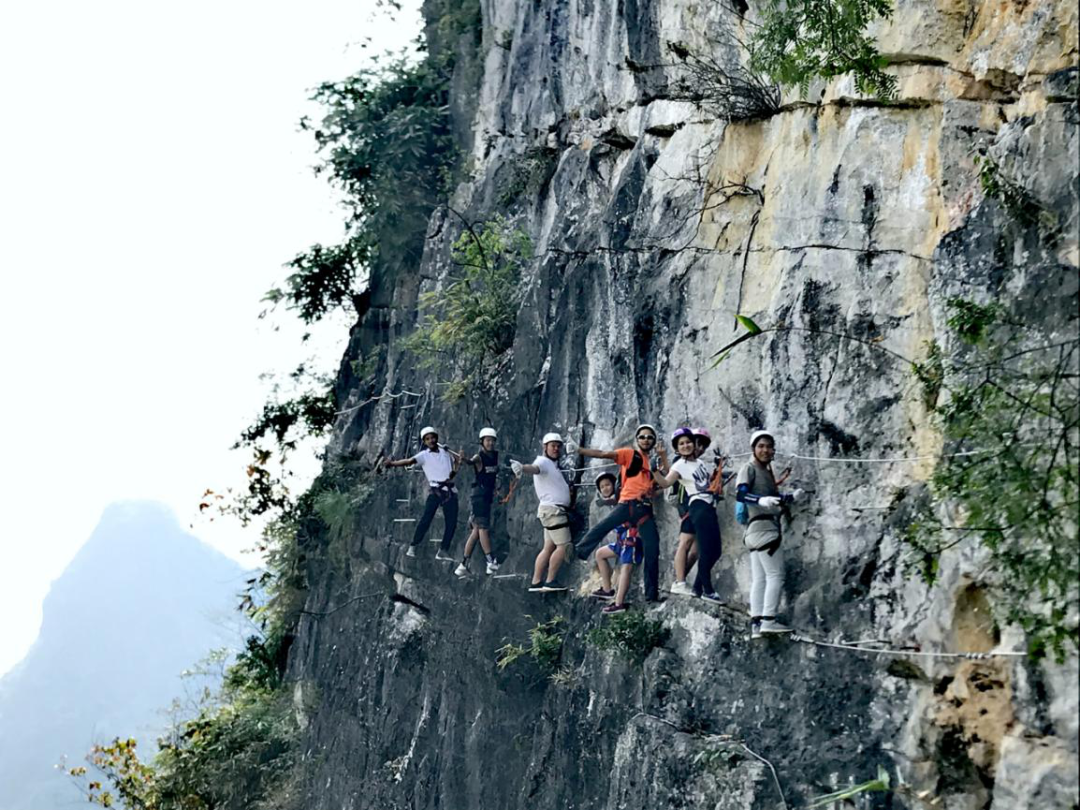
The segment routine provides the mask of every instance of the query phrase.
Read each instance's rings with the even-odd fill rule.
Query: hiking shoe
[[[454,562],[455,558],[446,552],[441,549],[436,553],[435,559],[438,561],[443,561]]]
[[[491,575],[495,574],[499,570],[500,564],[495,560],[491,560],[486,563],[486,574]]]
[[[614,597],[615,593],[614,589],[606,590],[601,587],[590,593],[590,597],[603,601],[611,601]]]
[[[769,634],[784,634],[794,632],[791,628],[775,620],[762,620],[759,630],[760,635]]]
[[[700,598],[718,606],[724,606],[726,603],[719,595],[714,592],[702,594]]]
[[[416,558],[417,554],[416,547],[411,545],[406,552],[406,556],[412,558]]]
[[[688,596],[693,596],[694,594],[692,587],[685,581],[675,581],[668,591],[673,595]]]
[[[627,604],[616,604],[612,603],[604,606],[601,610],[602,615],[610,615],[625,612],[629,609]]]
[[[462,562],[457,567],[453,573],[457,576],[463,578],[468,576],[470,572],[468,567],[466,563]]]
[[[567,586],[562,586],[552,580],[544,583],[541,590],[545,592],[562,592],[568,590]]]
[[[543,592],[545,588],[544,583],[540,582],[534,582],[529,585],[527,589],[530,592]]]
[[[752,620],[751,624],[751,628],[750,639],[757,639],[761,638],[761,620]]]

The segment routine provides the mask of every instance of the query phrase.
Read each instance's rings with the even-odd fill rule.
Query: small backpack
[[[735,508],[735,518],[737,523],[743,525],[748,525],[750,521],[748,505],[744,502],[740,501],[736,501]],[[754,470],[752,464],[748,466],[749,484],[752,488],[754,481]]]

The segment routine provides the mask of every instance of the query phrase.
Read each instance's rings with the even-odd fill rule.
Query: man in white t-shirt
[[[551,592],[568,590],[556,582],[557,574],[566,556],[571,539],[569,511],[571,498],[569,485],[558,463],[563,447],[561,436],[555,432],[543,436],[543,453],[536,458],[532,464],[523,464],[515,460],[510,461],[515,477],[527,473],[534,476],[533,483],[539,502],[537,515],[543,528],[544,546],[536,558],[529,592]]]
[[[422,516],[417,524],[407,555],[411,557],[416,557],[416,549],[426,535],[438,510],[442,509],[444,520],[444,531],[439,550],[436,555],[437,560],[454,562],[456,558],[449,552],[456,530],[459,506],[456,487],[453,482],[460,460],[457,455],[439,443],[437,433],[433,427],[424,427],[420,435],[425,448],[412,457],[395,461],[390,459],[384,461],[385,467],[407,467],[419,463],[430,486]]]

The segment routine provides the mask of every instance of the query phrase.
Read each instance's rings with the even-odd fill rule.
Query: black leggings
[[[578,559],[586,559],[616,527],[626,523],[637,525],[639,537],[642,543],[644,561],[644,589],[646,599],[654,600],[659,598],[659,553],[660,543],[651,505],[640,501],[631,501],[618,504],[610,514],[590,529],[588,533],[576,544],[575,549]]]
[[[411,545],[415,546],[420,544],[430,527],[439,508],[442,508],[445,526],[441,543],[441,550],[445,552],[450,549],[456,530],[459,508],[457,493],[453,491],[444,492],[432,489],[427,498],[424,511],[416,527]]]
[[[713,593],[714,589],[711,579],[711,569],[719,559],[721,554],[721,540],[719,524],[715,506],[700,500],[690,502],[689,514],[693,523],[698,543],[699,553],[696,576],[693,588],[694,594]]]

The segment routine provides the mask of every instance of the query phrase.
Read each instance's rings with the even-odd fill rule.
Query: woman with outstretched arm
[[[582,447],[578,452],[583,457],[613,460],[621,469],[622,486],[618,504],[609,515],[594,526],[578,543],[575,550],[579,559],[586,559],[615,527],[627,523],[635,525],[643,545],[644,565],[644,588],[647,601],[660,601],[659,588],[659,553],[660,543],[652,508],[654,485],[650,456],[654,449],[658,451],[661,472],[667,473],[667,457],[663,446],[657,447],[655,427],[642,423],[635,432],[637,448],[625,447],[609,451],[598,450]]]

